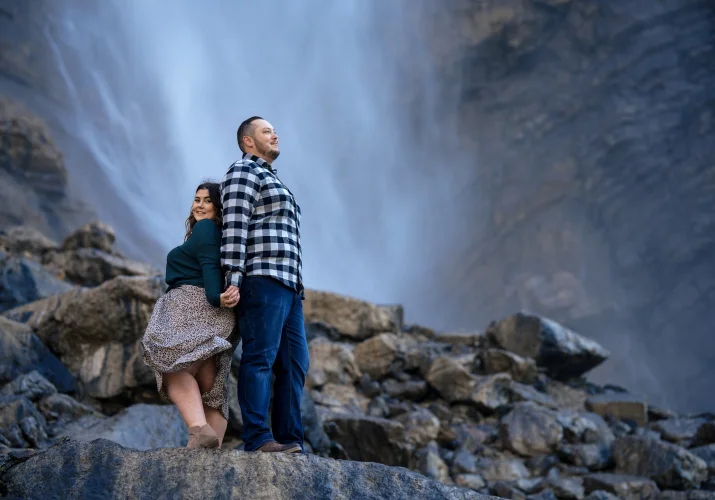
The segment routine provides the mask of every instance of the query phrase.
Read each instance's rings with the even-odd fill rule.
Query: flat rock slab
[[[312,455],[265,454],[224,450],[212,450],[175,448],[142,452],[130,450],[105,440],[98,440],[91,443],[65,442],[10,468],[0,476],[0,495],[16,498],[45,500],[99,497],[109,499],[129,498],[236,499],[242,498],[279,500],[400,499],[478,500],[491,498],[466,489],[447,486],[405,469],[377,464],[318,458]]]

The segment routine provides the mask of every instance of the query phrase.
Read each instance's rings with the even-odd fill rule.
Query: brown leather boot
[[[189,440],[186,448],[218,448],[218,438],[212,427],[208,424],[201,426],[189,427]]]
[[[280,444],[275,441],[269,441],[256,450],[259,452],[269,453],[273,452],[294,453],[302,451],[300,445],[294,443],[288,444]]]

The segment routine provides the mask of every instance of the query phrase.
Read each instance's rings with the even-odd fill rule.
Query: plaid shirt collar
[[[277,175],[277,170],[269,163],[262,158],[252,154],[248,153],[244,153],[242,159],[247,160],[253,161],[262,167],[268,170],[275,175]]]

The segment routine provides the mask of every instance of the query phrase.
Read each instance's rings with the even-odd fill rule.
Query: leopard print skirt
[[[229,419],[227,383],[233,354],[240,338],[239,334],[233,334],[235,322],[235,313],[233,309],[217,308],[208,303],[203,288],[190,285],[183,285],[169,291],[157,300],[142,341],[144,362],[155,371],[157,388],[162,399],[170,401],[163,384],[163,374],[178,372],[199,361],[214,357],[217,364],[217,374],[212,388],[207,392],[201,394],[204,405],[221,410],[225,419]]]

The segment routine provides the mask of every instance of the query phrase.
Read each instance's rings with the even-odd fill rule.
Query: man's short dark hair
[[[252,124],[254,121],[259,120],[264,118],[257,116],[252,116],[241,123],[238,128],[237,133],[237,140],[240,150],[245,153],[244,145],[242,139],[246,136],[252,136],[254,127]]]

